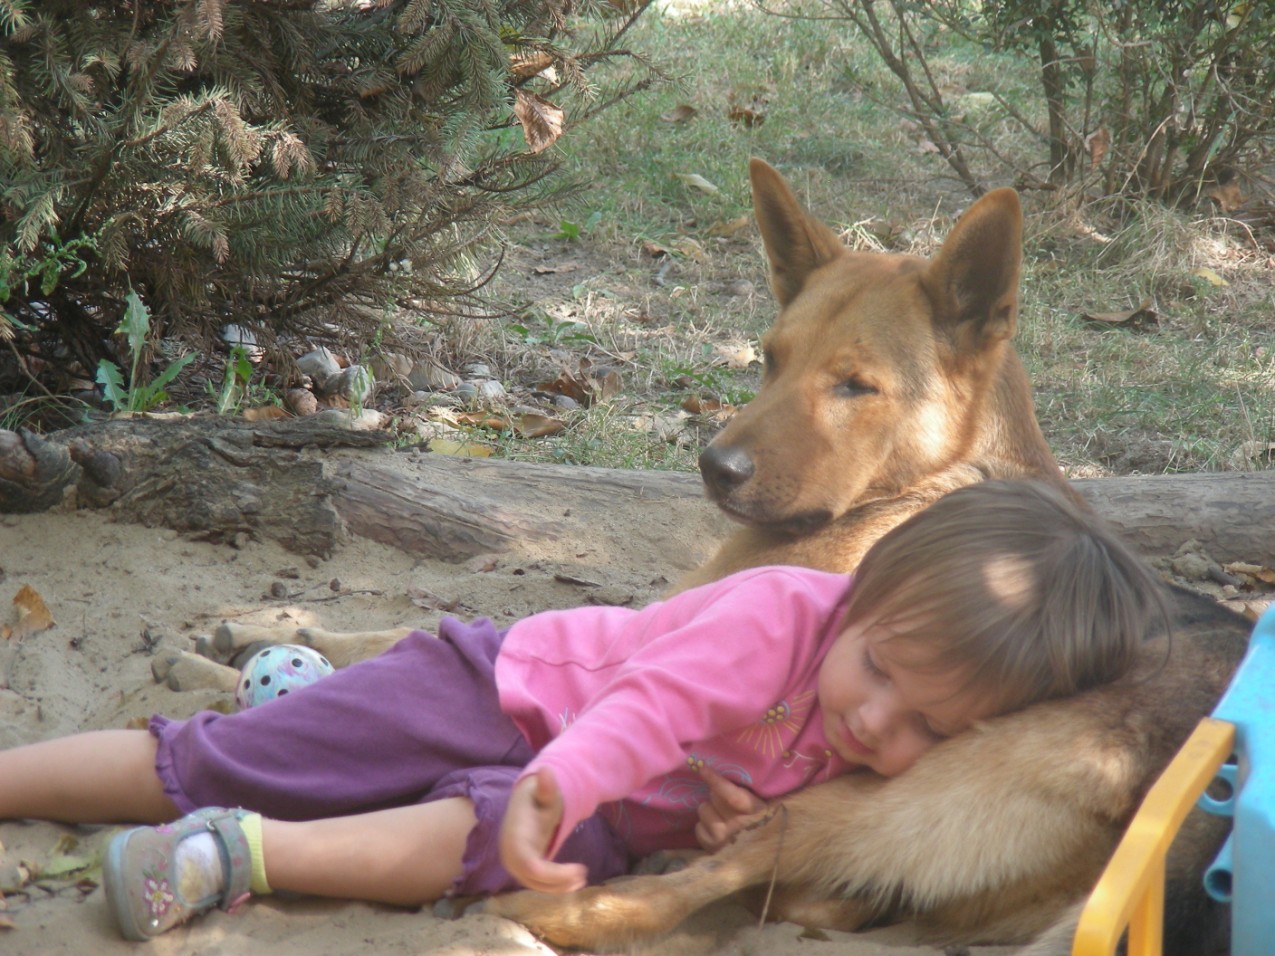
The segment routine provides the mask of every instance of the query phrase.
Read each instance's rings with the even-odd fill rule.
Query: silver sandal
[[[118,833],[110,842],[103,866],[103,881],[107,900],[124,938],[137,941],[148,940],[193,917],[216,907],[229,911],[248,897],[252,871],[249,845],[239,821],[247,812],[207,807],[170,823],[154,827],[138,827]],[[212,833],[222,861],[221,889],[200,899],[187,899],[183,893],[181,875],[175,868],[176,848],[182,841],[202,833]]]

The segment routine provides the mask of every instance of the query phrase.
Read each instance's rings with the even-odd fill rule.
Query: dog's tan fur
[[[676,873],[632,878],[563,897],[520,892],[489,900],[487,911],[519,920],[556,944],[600,949],[671,928],[699,907],[728,894],[776,882],[780,890],[770,915],[847,928],[912,916],[938,941],[1015,943],[1037,939],[1032,955],[1068,952],[1069,926],[1145,790],[1222,691],[1246,647],[1247,625],[1205,600],[1176,592],[1174,638],[1148,643],[1136,673],[1116,684],[989,722],[932,750],[907,774],[888,780],[857,774],[792,795],[729,847]],[[880,535],[949,490],[990,477],[1035,477],[1067,487],[1036,423],[1028,381],[1014,349],[1022,226],[1018,199],[1010,189],[991,192],[969,208],[933,259],[850,252],[825,225],[806,214],[778,173],[758,160],[751,165],[755,207],[781,312],[765,339],[766,368],[760,392],[706,449],[700,464],[711,499],[744,524],[709,562],[678,584],[685,588],[749,566],[780,562],[849,571]],[[224,661],[261,638],[311,643],[338,663],[380,650],[399,633],[344,637],[315,631],[266,634],[225,627],[203,649]],[[1195,813],[1170,858],[1171,886],[1192,887],[1220,838],[1217,821]],[[1209,928],[1187,902],[1171,902],[1169,915],[1185,927]],[[1207,951],[1200,936],[1175,928],[1167,938],[1195,956]]]

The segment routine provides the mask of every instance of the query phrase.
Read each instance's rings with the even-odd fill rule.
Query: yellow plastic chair
[[[1166,853],[1187,815],[1235,747],[1235,725],[1213,718],[1204,718],[1150,790],[1082,912],[1073,944],[1072,956],[1112,956],[1126,926],[1129,932],[1126,956],[1162,956]]]

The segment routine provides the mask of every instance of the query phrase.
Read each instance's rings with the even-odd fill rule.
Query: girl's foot
[[[125,939],[142,941],[160,934],[174,926],[215,907],[229,910],[249,896],[252,868],[250,846],[240,821],[249,814],[243,811],[207,807],[169,824],[153,827],[139,827],[118,833],[110,842],[103,867],[103,880],[108,902]]]

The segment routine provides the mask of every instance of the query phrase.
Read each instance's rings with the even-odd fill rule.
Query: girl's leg
[[[0,751],[0,819],[36,818],[71,823],[137,822],[156,823],[172,820],[181,813],[165,794],[155,768],[157,741],[145,730],[108,730],[80,734]]]
[[[272,889],[330,897],[365,900],[397,905],[418,906],[443,897],[462,873],[462,861],[467,839],[476,822],[473,804],[466,798],[453,798],[352,816],[304,822],[262,821],[264,874]]]

